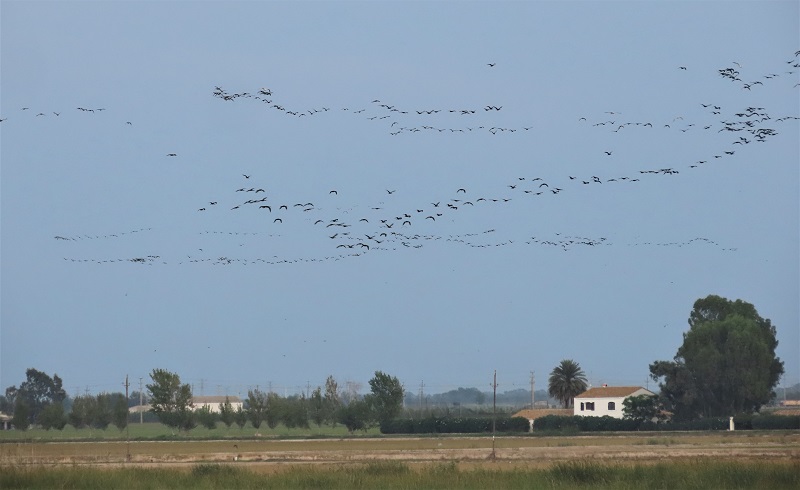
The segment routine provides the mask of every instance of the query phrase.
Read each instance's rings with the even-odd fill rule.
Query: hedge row
[[[534,430],[573,430],[589,432],[599,431],[667,431],[710,430],[727,430],[729,426],[729,418],[706,418],[690,421],[657,423],[613,418],[608,416],[600,417],[570,416],[562,416],[551,415],[535,419]],[[800,416],[752,415],[734,416],[734,425],[737,430],[767,430],[800,429]]]
[[[380,423],[380,431],[384,434],[421,434],[444,433],[492,433],[492,418],[482,417],[430,417],[422,419],[396,419]],[[529,428],[529,421],[522,417],[498,417],[495,421],[495,428],[497,432],[527,432]]]

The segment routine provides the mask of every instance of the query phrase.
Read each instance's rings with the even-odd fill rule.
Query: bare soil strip
[[[188,466],[199,463],[234,463],[244,465],[258,471],[279,471],[281,467],[300,464],[308,465],[356,464],[375,461],[397,461],[414,464],[426,464],[438,462],[455,462],[461,466],[480,466],[488,462],[516,467],[541,467],[564,461],[593,461],[607,463],[643,463],[669,460],[716,459],[760,460],[800,462],[800,431],[775,433],[736,432],[732,433],[660,433],[625,435],[536,437],[502,437],[494,440],[494,459],[492,437],[382,438],[283,440],[131,442],[86,442],[0,443],[0,465],[56,465],[71,464],[115,467],[122,466]]]

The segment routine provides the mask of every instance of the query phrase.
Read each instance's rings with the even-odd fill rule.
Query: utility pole
[[[126,460],[128,463],[131,459],[130,450],[129,429],[129,425],[126,421]],[[126,417],[128,416],[129,412],[127,405],[129,397],[129,379],[127,373],[124,385],[125,387],[125,395],[126,413]]]
[[[534,393],[535,389],[535,375],[534,371],[530,372],[531,394],[531,409],[533,410],[535,407],[535,397]]]
[[[493,462],[496,458],[495,440],[496,430],[496,393],[497,383],[496,374],[496,370],[494,370],[493,385],[493,409],[492,432],[492,452],[490,458]]]
[[[139,390],[139,406],[140,420],[140,424],[143,424],[143,403],[142,382],[142,377],[140,377]]]
[[[419,406],[420,416],[422,413],[422,403],[424,395],[424,380],[420,382],[419,395]]]

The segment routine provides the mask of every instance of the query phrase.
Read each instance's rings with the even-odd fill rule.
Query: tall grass
[[[462,470],[453,462],[413,468],[404,463],[388,461],[337,467],[297,466],[272,474],[260,474],[234,464],[197,464],[188,471],[179,469],[62,467],[26,467],[14,466],[0,468],[0,488],[60,488],[105,489],[186,488],[209,489],[229,488],[314,489],[411,489],[482,488],[505,489],[540,488],[566,489],[579,488],[604,489],[748,489],[752,488],[789,489],[800,488],[800,461],[782,462],[701,461],[622,465],[587,462],[559,463],[543,469],[481,467]]]

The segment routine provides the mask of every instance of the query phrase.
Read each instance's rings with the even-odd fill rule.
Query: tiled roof
[[[639,386],[615,387],[605,386],[607,387],[593,387],[577,396],[574,398],[610,398],[627,397],[639,390],[643,390],[652,395],[655,394]]]
[[[515,417],[522,417],[530,420],[534,420],[538,418],[550,415],[567,416],[573,416],[573,409],[525,409],[518,412],[513,415]]]

